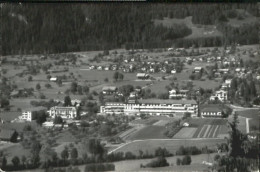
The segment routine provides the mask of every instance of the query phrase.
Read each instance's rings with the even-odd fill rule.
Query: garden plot
[[[197,130],[197,128],[194,128],[191,127],[187,128],[182,128],[176,135],[175,134],[173,138],[193,138],[193,136]]]
[[[216,138],[218,136],[221,125],[204,125],[200,127],[199,127],[197,131],[195,133],[193,137],[194,138]]]

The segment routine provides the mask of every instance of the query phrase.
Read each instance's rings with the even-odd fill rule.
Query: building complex
[[[190,112],[193,117],[197,116],[198,112],[198,106],[196,101],[194,100],[175,100],[169,99],[165,100],[159,99],[140,99],[133,103],[111,102],[107,102],[105,105],[100,107],[100,113],[103,114],[114,114],[135,115],[145,114],[154,115],[173,115],[177,113],[181,113]]]

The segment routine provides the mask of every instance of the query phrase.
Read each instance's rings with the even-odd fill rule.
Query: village
[[[139,4],[131,2],[127,3],[1,3],[0,66],[0,171],[47,172],[142,171],[168,171],[187,172],[191,171],[220,172],[259,172],[259,150],[260,80],[259,11],[260,3],[255,2],[237,3],[159,3]]]
[[[109,153],[114,153],[129,149],[134,155],[136,150],[128,148],[130,143],[140,139],[158,139],[158,142],[168,138],[175,139],[187,139],[202,138],[206,140],[208,148],[214,149],[216,142],[223,143],[228,134],[227,122],[231,120],[233,115],[245,111],[251,111],[255,114],[259,114],[259,104],[260,94],[259,47],[234,45],[225,49],[221,48],[186,48],[149,50],[118,50],[106,52],[54,54],[40,56],[43,61],[37,61],[38,55],[28,56],[14,56],[13,58],[1,57],[2,66],[1,70],[2,84],[9,87],[0,93],[9,97],[1,105],[1,130],[0,134],[1,146],[9,152],[9,162],[15,153],[11,150],[21,150],[21,145],[26,145],[26,139],[31,137],[26,130],[36,131],[41,139],[48,133],[57,133],[57,139],[44,139],[39,142],[55,142],[51,146],[59,155],[68,143],[75,145],[79,153],[82,148],[82,141],[90,137],[97,136],[105,146]],[[258,116],[248,117],[241,115],[239,128],[252,138],[256,138],[260,125],[254,121]],[[198,147],[206,146],[199,142]],[[142,149],[142,144],[137,147]],[[29,151],[23,151],[26,155]],[[248,59],[243,58],[250,55]],[[81,132],[75,133],[78,129]],[[91,132],[94,128],[95,133]]]

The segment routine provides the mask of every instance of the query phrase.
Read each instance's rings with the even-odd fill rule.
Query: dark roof
[[[23,109],[23,111],[36,111],[47,110],[47,108],[42,106],[37,106],[39,107],[31,107]]]
[[[101,89],[104,91],[116,91],[117,89],[117,87],[113,86],[105,86]]]
[[[221,108],[216,106],[217,107],[205,107],[200,111],[203,112],[220,112],[223,110]]]
[[[5,129],[1,129],[0,134],[0,139],[11,139],[14,134],[16,131],[15,130]]]
[[[147,104],[197,104],[195,100],[182,100],[166,99],[140,99],[138,100],[140,103]]]
[[[15,111],[10,111],[6,112],[0,112],[0,118],[5,121],[11,121],[15,119],[21,115],[22,113],[23,112]]]

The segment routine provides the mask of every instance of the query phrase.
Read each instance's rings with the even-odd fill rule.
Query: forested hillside
[[[198,46],[218,46],[224,44],[238,43],[243,44],[254,44],[259,42],[258,33],[259,23],[254,22],[236,27],[230,25],[228,21],[235,18],[240,21],[247,20],[250,16],[259,17],[256,3],[232,4],[171,4],[166,3],[154,4],[143,4],[127,3],[121,4],[111,3],[99,4],[95,3],[93,4],[5,4],[1,6],[1,17],[2,51],[2,55],[13,54],[50,53],[56,53],[72,51],[100,50],[123,47],[128,48],[150,48],[169,47],[173,45],[180,47],[185,47],[193,45]],[[171,25],[171,28],[161,25],[154,25],[153,20],[158,19],[163,20],[165,17],[182,19],[192,15],[192,23],[203,25],[215,25],[218,30],[222,32],[224,36],[190,39],[185,41],[185,38],[193,32],[185,23]],[[244,11],[242,14],[238,9]]]

